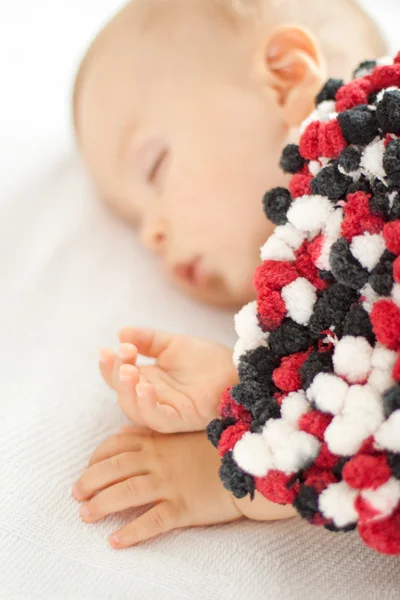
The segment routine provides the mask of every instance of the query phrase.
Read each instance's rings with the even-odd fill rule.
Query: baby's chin
[[[183,293],[199,302],[210,306],[234,310],[237,310],[255,298],[255,294],[251,282],[246,285],[243,285],[240,291],[234,291],[227,286],[222,280],[216,281],[203,289],[186,283],[178,279],[169,277],[170,281]]]

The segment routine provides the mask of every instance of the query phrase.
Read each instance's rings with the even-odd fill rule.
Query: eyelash
[[[148,176],[148,181],[153,184],[157,182],[157,180],[160,171],[166,158],[168,153],[167,149],[164,149],[159,155],[152,168]]]

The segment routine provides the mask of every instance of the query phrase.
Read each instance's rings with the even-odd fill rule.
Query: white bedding
[[[92,526],[81,523],[76,503],[70,498],[70,485],[81,471],[92,449],[121,425],[119,411],[97,372],[97,353],[100,346],[113,343],[119,326],[133,322],[211,338],[233,344],[232,315],[200,306],[184,298],[163,280],[155,262],[141,250],[130,230],[114,219],[95,201],[72,146],[68,118],[68,83],[87,40],[120,2],[90,0],[14,2],[3,9],[0,25],[1,117],[0,178],[0,598],[125,600],[216,599],[298,599],[391,600],[400,597],[400,559],[380,556],[362,546],[356,534],[334,535],[298,520],[268,524],[242,522],[231,525],[177,532],[121,553],[107,546],[107,536],[127,515]]]

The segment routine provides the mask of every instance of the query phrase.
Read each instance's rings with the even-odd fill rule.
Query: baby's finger
[[[112,376],[112,386],[115,391],[118,391],[120,383],[120,370],[122,365],[127,364],[131,365],[135,365],[137,358],[138,353],[137,348],[132,344],[128,343],[124,343],[120,345],[118,354],[114,362]]]
[[[112,387],[112,374],[116,355],[111,349],[105,348],[100,351],[99,364],[100,371],[106,383],[109,387]]]
[[[149,383],[141,382],[136,386],[137,400],[138,407],[142,421],[149,427],[160,433],[168,433],[181,431],[183,422],[179,412],[173,407],[167,404],[160,403],[158,397],[155,387]]]
[[[85,471],[75,484],[73,491],[73,495],[77,500],[82,501],[90,499],[96,493],[115,484],[137,475],[143,475],[147,473],[143,453],[135,452],[126,452],[111,457],[95,464]]]
[[[139,426],[143,424],[143,420],[141,419],[137,404],[136,387],[140,378],[140,374],[138,368],[129,364],[125,364],[121,366],[119,374],[118,403],[125,416],[131,420],[134,424]]]
[[[164,351],[176,336],[162,331],[150,329],[134,328],[125,328],[120,331],[119,338],[121,342],[134,344],[137,348],[139,353],[147,357],[158,358],[160,354]]]
[[[109,515],[134,507],[139,507],[159,500],[160,494],[160,482],[158,478],[153,475],[146,474],[132,477],[114,485],[102,491],[81,507],[80,513],[83,520],[90,522],[95,522]]]
[[[111,545],[116,549],[121,549],[129,547],[157,536],[182,526],[177,509],[169,501],[163,501],[152,508],[144,514],[123,528],[115,532],[110,538]]]
[[[132,433],[122,433],[111,436],[107,439],[95,449],[88,463],[88,467],[91,467],[92,465],[105,460],[113,456],[127,452],[139,452],[142,448],[142,443],[140,437]]]

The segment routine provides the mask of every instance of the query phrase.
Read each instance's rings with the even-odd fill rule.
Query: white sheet
[[[362,546],[356,535],[335,535],[308,525],[297,519],[276,524],[245,523],[177,532],[124,552],[115,552],[107,546],[106,536],[128,516],[110,519],[94,527],[79,521],[77,506],[69,494],[72,482],[81,471],[93,447],[119,427],[121,418],[113,399],[100,380],[96,366],[98,347],[113,343],[119,326],[133,322],[212,338],[230,344],[234,341],[231,315],[199,306],[183,297],[164,282],[154,261],[141,250],[131,232],[96,203],[72,147],[67,112],[69,100],[68,83],[85,43],[115,5],[113,1],[77,0],[67,3],[62,0],[27,2],[14,0],[3,12],[0,33],[1,110],[0,237],[0,598],[125,600],[216,599],[338,599],[389,600],[397,598],[400,584],[399,558],[382,557]]]

